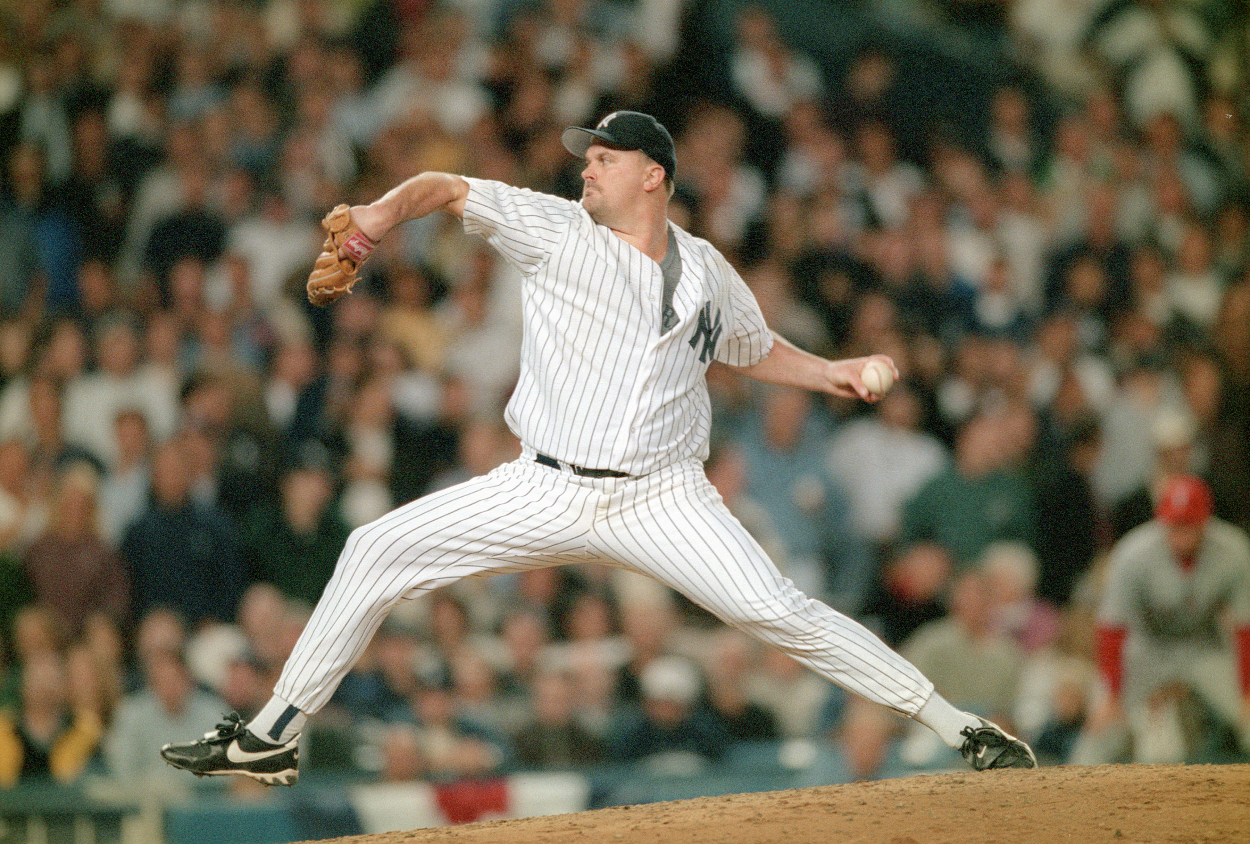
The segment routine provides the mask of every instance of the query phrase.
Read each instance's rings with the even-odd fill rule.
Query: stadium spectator
[[[768,119],[779,120],[797,102],[821,100],[824,86],[821,71],[811,57],[787,44],[777,29],[777,22],[763,6],[752,5],[742,9],[735,22],[737,32],[735,52],[731,60],[731,76],[736,90],[755,112]]]
[[[998,624],[990,585],[984,571],[972,569],[957,576],[951,585],[948,616],[921,626],[903,642],[900,651],[916,664],[925,666],[940,693],[963,701],[963,705],[998,723],[1013,724],[1019,679],[1024,657],[1023,649]]]
[[[60,653],[45,653],[23,664],[21,674],[19,705],[15,714],[0,713],[0,786],[8,788],[20,782],[38,783],[51,781],[64,784],[73,782],[81,776],[97,751],[104,727],[98,711],[71,707],[65,661]]]
[[[945,615],[945,595],[950,583],[953,566],[951,552],[942,545],[931,542],[919,542],[889,549],[881,562],[879,573],[858,615],[889,645],[897,648],[921,625]]]
[[[764,708],[774,719],[779,739],[818,739],[827,735],[840,714],[837,704],[842,695],[837,687],[810,671],[789,655],[766,648],[760,655],[759,665],[747,678],[748,697]]]
[[[761,742],[779,738],[777,719],[769,709],[751,697],[750,681],[759,652],[752,641],[739,631],[723,628],[712,635],[702,669],[706,681],[699,705],[714,717],[734,742]]]
[[[12,627],[12,651],[14,659],[14,668],[20,669],[24,664],[45,655],[62,653],[67,641],[64,631],[59,626],[59,617],[52,609],[37,603],[31,602],[20,608],[14,613]]]
[[[127,623],[130,606],[130,585],[125,567],[121,559],[99,534],[96,524],[98,475],[88,464],[77,463],[65,468],[55,479],[51,502],[51,514],[48,529],[25,550],[22,563],[34,587],[37,600],[57,616],[57,625],[71,641],[79,638],[83,624],[93,611],[103,612],[120,624]]]
[[[140,327],[131,314],[119,313],[103,319],[94,326],[95,369],[73,380],[67,387],[64,398],[65,433],[67,440],[86,449],[112,470],[118,459],[114,422],[121,411],[132,409],[140,411],[146,420],[157,420],[162,430],[168,430],[176,413],[177,398],[172,390],[160,390],[140,373]]]
[[[158,752],[167,730],[188,728],[192,724],[212,723],[221,718],[226,706],[219,697],[198,687],[180,652],[156,646],[141,657],[142,687],[121,698],[104,742],[109,771],[122,783],[137,792],[148,790],[159,793],[184,791],[188,783],[174,775],[160,758]]]
[[[922,408],[915,388],[905,380],[895,385],[875,407],[872,413],[850,420],[836,430],[828,441],[826,462],[849,498],[852,518],[857,530],[874,545],[878,558],[898,537],[904,504],[950,460],[948,450],[940,440],[922,428]]]
[[[563,671],[553,668],[539,670],[532,683],[533,715],[515,733],[512,740],[516,753],[517,764],[523,768],[557,770],[584,767],[603,762],[607,754],[604,740],[591,732],[577,720],[577,703],[574,697],[574,687],[568,675]]]
[[[392,712],[390,722],[392,726],[387,732],[387,747],[393,739],[396,726],[410,730],[425,766],[426,776],[435,781],[444,781],[482,776],[500,771],[511,762],[511,751],[506,735],[490,730],[461,717],[457,711],[457,699],[447,681],[432,677],[419,677],[404,708]]]
[[[685,658],[665,654],[648,663],[639,677],[640,695],[639,712],[617,725],[609,741],[608,759],[618,763],[641,762],[657,770],[692,772],[721,757],[732,743],[732,737],[719,721],[696,706],[704,683],[699,667]]]
[[[936,542],[951,551],[957,568],[962,568],[972,563],[989,544],[1001,540],[1016,540],[1032,547],[1036,530],[1032,492],[1023,473],[1011,464],[1011,449],[1020,444],[1009,441],[1009,416],[1005,411],[989,407],[978,412],[966,422],[960,431],[952,463],[922,486],[905,504],[900,527],[899,541],[905,545],[917,542]]]
[[[1092,567],[1109,542],[1110,522],[1107,510],[1095,497],[1092,475],[1102,444],[1101,427],[1096,416],[1091,414],[1074,420],[1059,434],[1060,442],[1039,455],[1030,472],[1036,507],[1037,528],[1035,549],[1038,560],[1037,590],[1039,596],[1054,608],[1066,606],[1080,581]]]
[[[34,488],[30,472],[31,459],[28,447],[18,440],[9,440],[0,444],[0,548],[14,557],[45,529],[47,517],[47,502],[39,490]]]
[[[126,529],[147,508],[150,492],[151,458],[151,438],[147,419],[140,410],[123,409],[114,417],[113,426],[115,462],[100,480],[97,497],[97,517],[101,538],[112,548],[118,548]]]
[[[1039,566],[1037,557],[1031,549],[1018,543],[1004,542],[991,545],[983,553],[977,565],[984,577],[990,607],[991,629],[1012,639],[1026,657],[1055,643],[1060,633],[1060,619],[1057,609],[1039,597]]]
[[[784,572],[802,590],[843,609],[859,606],[875,569],[869,547],[850,514],[850,503],[842,485],[826,471],[822,453],[828,435],[810,394],[786,388],[768,388],[760,402],[758,415],[747,423],[738,440],[744,458],[745,492],[763,507],[784,550],[778,559],[784,561]]]
[[[286,597],[314,605],[333,572],[334,564],[348,535],[348,528],[334,507],[336,480],[324,449],[318,443],[310,442],[297,453],[279,479],[279,499],[275,506],[257,506],[245,529],[244,552],[249,568],[249,580],[273,583]]]
[[[0,210],[0,230],[7,244],[3,251],[3,271],[0,275],[0,310],[7,314],[20,312],[38,314],[43,313],[50,293],[62,297],[74,291],[81,254],[81,248],[72,223],[62,210],[51,203],[49,195],[51,185],[44,148],[32,140],[12,147],[5,161],[5,189]]]
[[[246,584],[246,573],[237,529],[219,509],[199,504],[192,497],[189,461],[183,441],[175,439],[158,446],[153,458],[152,503],[126,530],[120,549],[132,586],[132,612],[137,619],[158,606],[174,607],[194,626],[207,621],[232,621]]]

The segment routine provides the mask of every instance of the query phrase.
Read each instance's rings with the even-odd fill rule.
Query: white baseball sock
[[[977,716],[956,708],[935,691],[915,715],[913,719],[933,730],[952,749],[960,749],[965,740],[960,734],[965,727],[979,727],[982,723]]]
[[[307,719],[307,715],[286,701],[274,696],[247,725],[248,730],[263,740],[278,744],[285,744],[301,732]]]

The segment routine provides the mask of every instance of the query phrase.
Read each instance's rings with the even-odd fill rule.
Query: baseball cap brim
[[[614,147],[619,146],[618,142],[606,133],[595,130],[578,127],[571,127],[564,130],[561,137],[562,143],[566,150],[575,156],[582,157],[590,147],[596,143],[601,143],[605,145]]]

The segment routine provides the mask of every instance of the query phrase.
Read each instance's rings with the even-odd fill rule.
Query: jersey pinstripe
[[[660,265],[589,217],[580,204],[493,181],[466,179],[470,186],[464,212],[465,230],[482,236],[523,274],[523,315],[525,330],[518,383],[506,411],[507,422],[524,444],[568,463],[641,475],[688,458],[706,459],[711,421],[710,403],[704,375],[712,359],[738,366],[756,364],[771,351],[772,337],[753,295],[739,275],[709,243],[674,227],[683,271],[672,301],[679,322],[669,332],[661,332],[664,283]]]

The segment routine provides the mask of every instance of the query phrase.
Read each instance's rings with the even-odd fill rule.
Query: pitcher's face
[[[636,150],[622,150],[596,144],[588,148],[585,155],[586,164],[582,171],[583,185],[582,205],[595,221],[608,226],[643,196],[648,179],[653,177],[652,169],[663,170],[643,153]]]

